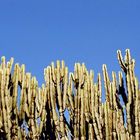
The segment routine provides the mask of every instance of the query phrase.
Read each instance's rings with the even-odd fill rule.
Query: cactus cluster
[[[35,77],[25,71],[25,65],[20,66],[17,62],[12,70],[13,58],[6,63],[5,57],[1,57],[0,74],[0,139],[3,140],[23,140],[40,140],[80,140],[140,140],[140,90],[138,80],[135,75],[134,69],[135,65],[135,61],[131,58],[129,50],[126,50],[125,58],[122,57],[121,51],[117,51],[118,60],[122,70],[117,73],[112,72],[112,79],[109,76],[106,65],[103,65],[103,76],[102,80],[100,72],[97,77],[97,82],[94,82],[94,72],[87,70],[84,64],[77,63],[75,64],[73,73],[68,73],[68,67],[66,67],[64,61],[57,61],[56,65],[52,62],[51,65],[44,69],[44,75],[45,83],[40,87],[38,86],[38,82]],[[102,89],[103,85],[105,88],[104,93]],[[101,101],[104,95],[105,101]]]

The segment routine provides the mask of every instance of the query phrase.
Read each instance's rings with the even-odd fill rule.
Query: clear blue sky
[[[113,70],[117,71],[120,70],[119,65],[117,61],[116,53],[117,49],[121,49],[123,51],[123,55],[126,48],[130,48],[133,56],[136,60],[136,72],[138,77],[140,78],[140,74],[139,70],[140,66],[140,1],[138,0],[86,0],[42,0],[23,0],[25,1],[17,0],[0,0],[0,56],[6,56],[7,60],[11,57],[15,57],[15,62],[26,65],[26,70],[30,72],[37,77],[40,85],[44,81],[43,74],[43,69],[53,61],[60,60],[64,59],[67,66],[69,66],[70,71],[73,71],[73,67],[75,62],[85,62],[86,66],[90,69],[94,69],[95,73],[102,72],[102,64],[107,64],[109,71]]]

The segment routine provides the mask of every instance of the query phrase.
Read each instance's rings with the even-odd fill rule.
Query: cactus
[[[0,74],[0,139],[7,140],[27,139],[34,140],[44,139],[53,140],[93,140],[140,140],[140,91],[138,78],[135,75],[135,60],[131,58],[130,52],[127,48],[125,57],[123,58],[120,50],[117,51],[118,61],[122,71],[117,72],[112,72],[112,79],[109,75],[105,63],[103,66],[103,79],[100,73],[98,73],[97,82],[94,82],[94,73],[92,70],[88,71],[84,63],[83,64],[75,63],[73,74],[68,72],[68,67],[66,67],[64,61],[57,61],[56,65],[52,62],[51,65],[44,69],[44,76],[45,82],[39,88],[37,79],[25,70],[25,65],[20,65],[16,63],[12,71],[13,62],[13,58],[6,63],[5,57],[1,57]],[[101,100],[105,90],[105,102]],[[102,86],[106,89],[102,91]],[[65,114],[67,110],[69,116]],[[120,97],[122,97],[122,101],[120,101]]]

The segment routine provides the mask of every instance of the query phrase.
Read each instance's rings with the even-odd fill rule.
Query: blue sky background
[[[113,71],[112,70],[116,71],[120,70],[116,54],[117,49],[121,49],[124,55],[126,48],[130,48],[132,56],[136,59],[136,73],[140,80],[140,73],[139,71],[140,65],[140,0],[91,0],[87,1],[79,0],[37,0],[26,0],[22,1],[18,0],[2,0],[0,3],[0,56],[5,56],[8,60],[12,57],[14,57],[16,62],[26,65],[26,71],[32,72],[32,75],[36,76],[38,80],[40,85],[44,82],[43,73],[44,68],[49,65],[53,61],[65,59],[66,64],[69,68],[69,71],[73,71],[74,63],[77,62],[84,62],[88,69],[94,69],[95,73],[102,72],[102,64],[107,64],[109,72]]]

